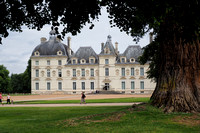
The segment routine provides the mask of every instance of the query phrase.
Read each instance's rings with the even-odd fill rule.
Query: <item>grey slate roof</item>
[[[76,52],[76,53],[71,56],[71,58],[75,57],[79,60],[78,61],[79,64],[81,59],[85,59],[87,64],[88,62],[89,64],[89,57],[94,57],[95,59],[96,64],[98,61],[98,56],[94,50],[93,51],[92,47],[80,47]]]
[[[68,56],[67,50],[68,48],[68,46],[56,40],[56,39],[55,35],[54,37],[50,37],[49,41],[44,42],[35,47],[35,48],[32,53],[32,56],[36,56],[34,54],[34,52],[38,51],[40,54],[40,56],[48,56],[57,55],[57,53],[60,49],[61,50],[64,56]]]
[[[141,47],[138,45],[129,45],[125,51],[124,52],[124,53],[119,55],[121,58],[121,56],[126,57],[127,62],[131,62],[129,61],[132,57],[133,58],[137,61],[138,61],[138,57],[142,55],[143,51]]]
[[[116,55],[115,49],[112,43],[111,37],[112,36],[108,35],[107,40],[104,46],[99,55]],[[110,53],[109,54],[105,53],[104,54],[104,49],[107,47],[110,51]]]

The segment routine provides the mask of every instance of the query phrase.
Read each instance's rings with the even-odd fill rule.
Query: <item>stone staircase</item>
[[[106,90],[101,90],[100,92],[99,90],[97,94],[122,94],[122,93],[118,91]]]

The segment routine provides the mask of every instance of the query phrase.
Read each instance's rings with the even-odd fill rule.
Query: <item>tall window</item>
[[[143,76],[144,76],[144,68],[142,66],[140,69],[140,75]]]
[[[85,77],[85,69],[80,70],[82,71],[82,77]]]
[[[50,60],[47,60],[47,65],[50,65]]]
[[[76,82],[73,82],[73,90],[76,90]]]
[[[58,82],[58,90],[62,90],[62,82]]]
[[[47,90],[50,90],[51,89],[51,85],[50,82],[47,82]]]
[[[131,76],[134,76],[134,68],[131,68]]]
[[[82,86],[82,90],[85,90],[85,82],[81,82]]]
[[[144,81],[140,81],[140,89],[144,89]]]
[[[47,69],[47,77],[50,77],[50,69]]]
[[[37,68],[35,72],[37,73],[35,73],[37,78],[38,76],[39,78],[39,70]]]
[[[94,63],[94,59],[90,59],[90,63],[93,64]]]
[[[135,82],[133,81],[131,81],[131,89],[135,89]]]
[[[76,69],[73,69],[73,77],[76,77]]]
[[[39,90],[39,83],[37,81],[35,84],[35,89],[38,90]]]
[[[39,65],[39,61],[37,61],[39,60],[35,61],[35,65]]]
[[[125,81],[120,82],[122,83],[122,89],[125,89]]]
[[[90,76],[93,77],[94,75],[94,69],[90,69]]]
[[[109,76],[109,68],[105,68],[105,76]]]
[[[62,61],[60,60],[58,60],[58,65],[62,65]]]
[[[109,59],[105,59],[105,64],[109,64]]]
[[[91,90],[94,90],[94,82],[90,82],[90,86]]]
[[[58,77],[62,77],[62,70],[60,69],[58,69]]]
[[[121,68],[121,72],[122,76],[125,76],[125,68]]]

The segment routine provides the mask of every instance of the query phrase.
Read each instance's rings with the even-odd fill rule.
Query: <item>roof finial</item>
[[[107,41],[111,41],[111,37],[112,39],[111,35],[108,35],[107,37]]]

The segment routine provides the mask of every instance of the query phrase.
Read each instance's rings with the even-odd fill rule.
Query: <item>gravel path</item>
[[[135,103],[94,103],[78,104],[12,104],[6,105],[8,104],[0,105],[0,107],[63,107],[78,106],[132,106],[134,104],[139,104],[142,102],[137,102]]]

